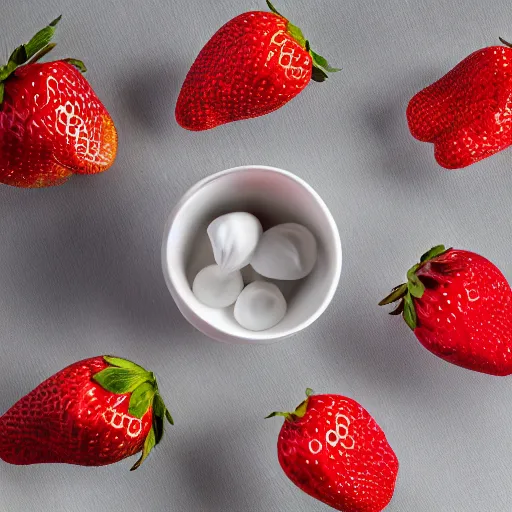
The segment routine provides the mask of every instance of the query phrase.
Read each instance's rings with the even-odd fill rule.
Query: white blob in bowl
[[[162,262],[165,279],[172,296],[184,317],[201,332],[218,341],[234,343],[272,343],[301,331],[319,318],[331,301],[338,286],[342,263],[342,253],[339,235],[335,222],[326,205],[315,191],[301,179],[287,171],[265,166],[250,165],[231,169],[215,174],[199,182],[186,193],[173,210],[165,228],[162,249]],[[294,222],[305,226],[314,234],[318,245],[318,257],[313,271],[303,280],[292,282],[275,282],[285,296],[288,307],[286,315],[282,321],[268,330],[256,332],[245,329],[236,322],[232,308],[214,309],[204,305],[193,295],[191,287],[196,274],[206,266],[214,263],[213,253],[206,231],[209,224],[220,215],[236,211],[253,213],[261,222],[264,230],[278,224]]]

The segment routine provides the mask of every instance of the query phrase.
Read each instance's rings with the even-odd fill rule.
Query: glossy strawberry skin
[[[407,118],[411,134],[418,140],[433,143],[435,159],[443,167],[449,169],[463,168],[501,151],[512,144],[512,67],[512,49],[504,46],[493,46],[479,50],[468,56],[443,77],[414,96],[409,103],[407,110]]]
[[[261,116],[277,110],[301,92],[311,79],[313,65],[311,55],[287,32],[288,20],[276,14],[265,12],[248,12],[236,17],[219,29],[202,49],[187,75],[178,99],[175,112],[177,122],[184,128],[195,131],[210,129],[229,122]]]
[[[453,364],[476,371],[498,376],[508,375],[512,373],[512,296],[510,286],[499,269],[484,257],[468,251],[451,249],[429,262],[418,271],[418,276],[426,288],[422,297],[413,299],[419,322],[414,333],[424,347],[439,357]]]
[[[78,362],[62,370],[42,383],[19,401],[0,418],[0,458],[9,463],[19,465],[42,463],[64,463],[88,466],[100,466],[114,463],[141,451],[152,424],[152,412],[151,408],[141,419],[131,416],[128,412],[129,394],[117,395],[108,392],[92,380],[93,376],[108,367],[102,356]]]
[[[342,512],[379,512],[385,508],[393,496],[399,466],[398,460],[387,440],[384,433],[371,416],[363,407],[353,400],[339,395],[328,394],[309,396],[306,413],[300,418],[286,419],[279,434],[278,445],[278,456],[281,467],[292,482],[309,495]]]
[[[63,184],[73,173],[88,174],[101,172],[109,168],[115,159],[117,148],[117,133],[111,117],[79,70],[73,64],[63,61],[27,64],[18,68],[6,81],[4,100],[0,107],[0,183],[21,187],[41,187]]]

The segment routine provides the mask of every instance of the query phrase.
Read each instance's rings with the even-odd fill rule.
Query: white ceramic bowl
[[[301,331],[319,318],[333,298],[339,281],[342,263],[342,253],[339,235],[334,219],[322,199],[306,182],[289,172],[268,166],[248,165],[223,171],[200,181],[185,194],[173,210],[165,228],[162,250],[162,262],[165,279],[172,296],[183,316],[196,328],[209,337],[222,342],[250,344],[257,343],[272,343]],[[288,303],[288,310],[284,319],[276,326],[266,331],[254,332],[243,328],[234,320],[233,307],[225,309],[212,309],[199,302],[192,293],[191,284],[198,271],[205,266],[214,262],[213,255],[206,232],[208,224],[218,216],[234,211],[247,211],[257,216],[265,229],[281,223],[294,222],[304,225],[315,235],[318,243],[318,260],[311,274],[301,281],[278,283]],[[244,273],[244,278],[249,281],[254,279],[249,267]]]

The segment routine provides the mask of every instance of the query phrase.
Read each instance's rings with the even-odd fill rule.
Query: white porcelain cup
[[[289,172],[268,166],[248,165],[222,171],[199,182],[184,195],[172,212],[165,228],[162,249],[162,262],[165,279],[172,296],[183,316],[196,328],[209,337],[222,342],[248,344],[273,343],[303,330],[319,318],[333,298],[339,281],[342,263],[342,252],[339,234],[334,219],[322,199],[306,182]],[[315,235],[318,245],[318,257],[315,267],[309,276],[299,281],[278,283],[289,305],[285,318],[273,328],[257,333],[241,327],[234,319],[233,308],[215,309],[206,306],[197,300],[192,292],[191,287],[194,277],[201,268],[214,262],[213,253],[206,232],[208,224],[218,216],[235,211],[250,212],[260,219],[264,229],[286,222],[294,222],[304,225]],[[248,268],[243,274],[246,281],[261,278]]]

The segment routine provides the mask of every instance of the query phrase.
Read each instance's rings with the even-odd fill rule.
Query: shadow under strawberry
[[[220,512],[233,512],[248,511],[257,508],[258,497],[262,491],[248,481],[250,474],[239,468],[249,468],[253,463],[248,457],[241,459],[239,455],[245,451],[241,449],[234,449],[239,443],[235,424],[231,423],[229,429],[214,432],[210,431],[206,435],[196,432],[184,446],[190,446],[186,452],[174,452],[168,463],[180,468],[180,482],[185,488],[182,492],[192,500],[190,506],[197,511]]]
[[[169,343],[181,341],[173,335],[178,324],[184,323],[166,288],[162,275],[160,259],[161,229],[165,220],[162,215],[161,226],[138,209],[134,211],[132,204],[139,202],[137,188],[132,192],[121,189],[123,182],[116,181],[113,175],[99,175],[97,182],[77,177],[67,187],[48,189],[38,195],[28,192],[20,194],[18,189],[4,188],[14,192],[12,197],[6,193],[6,201],[0,201],[0,218],[5,219],[3,262],[5,271],[0,273],[0,284],[5,280],[4,289],[16,291],[5,305],[12,324],[0,327],[4,349],[12,342],[11,350],[23,338],[25,351],[33,346],[35,355],[43,350],[87,357],[90,351],[121,351],[140,358],[148,351],[146,340],[152,339],[151,352],[158,361],[160,351],[169,351]],[[16,227],[11,224],[13,218],[17,218]],[[16,286],[10,276],[16,276]],[[105,336],[98,336],[106,328]]]
[[[393,93],[381,98],[378,102],[366,104],[361,119],[373,139],[373,147],[379,152],[376,162],[377,167],[384,168],[385,175],[401,182],[415,187],[419,184],[428,180],[432,173],[439,170],[433,159],[431,161],[422,154],[422,148],[411,136],[408,129],[406,115],[407,105],[414,92],[426,84],[430,83],[440,76],[441,71],[432,69],[414,80],[410,87],[406,87],[407,93],[403,94],[404,84],[399,90],[391,89]],[[372,94],[371,98],[375,98],[375,94]]]
[[[423,388],[432,378],[432,372],[427,361],[421,360],[422,351],[418,349],[417,364],[411,365],[412,356],[404,357],[404,345],[407,341],[396,329],[390,328],[385,325],[371,325],[371,318],[361,322],[361,312],[368,306],[362,301],[357,301],[352,297],[352,304],[337,311],[337,321],[331,329],[336,335],[334,339],[323,337],[321,350],[324,354],[325,362],[330,371],[342,374],[347,381],[368,387],[376,386],[387,393],[391,392],[412,393]]]
[[[127,83],[122,91],[123,99],[129,115],[135,123],[143,128],[153,137],[167,140],[170,133],[177,127],[173,117],[173,106],[176,102],[181,87],[180,71],[183,66],[171,58],[171,62],[155,62],[147,61],[142,66],[138,66],[135,71],[131,67],[127,72],[128,76]]]

